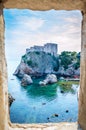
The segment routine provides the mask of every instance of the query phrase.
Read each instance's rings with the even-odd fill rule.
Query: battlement
[[[45,44],[43,45],[45,46],[38,46],[36,45],[32,47],[26,49],[26,54],[30,52],[36,51],[35,52],[37,51],[38,52],[43,52],[50,53],[52,55],[56,56],[57,55],[58,45],[55,43],[47,43]]]

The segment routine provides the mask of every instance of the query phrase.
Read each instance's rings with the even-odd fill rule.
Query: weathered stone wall
[[[4,6],[3,4],[4,8],[17,8],[21,9],[19,8],[23,9],[25,8],[35,10],[47,10],[54,9],[59,10],[57,9],[62,10],[74,10],[78,9],[79,10],[83,10],[84,5],[86,4],[86,0],[2,0],[4,4]]]
[[[81,84],[80,89],[79,106],[79,117],[78,121],[81,126],[83,130],[86,130],[86,0],[0,0],[0,130],[25,130],[23,129],[30,130],[67,130],[77,130],[77,124],[75,123],[65,123],[55,124],[29,125],[24,125],[14,124],[8,123],[8,110],[7,85],[7,81],[6,64],[5,59],[4,42],[4,27],[3,12],[3,8],[13,8],[26,9],[24,8],[35,10],[47,10],[51,9],[68,10],[75,10],[77,9],[83,11],[83,16],[82,33],[82,45],[81,62]]]
[[[54,43],[48,43],[44,44],[44,46],[39,46],[35,45],[35,46],[29,48],[29,50],[27,47],[26,52],[26,54],[30,52],[32,52],[36,51],[41,52],[50,53],[52,55],[56,56],[57,54],[57,47],[58,45]]]
[[[54,43],[46,43],[44,46],[44,52],[49,53],[51,53],[51,55],[57,56],[58,51],[57,53],[57,47],[58,45]]]
[[[42,125],[44,124],[39,125],[41,124],[37,125],[36,124],[30,125],[19,125],[17,124],[9,126],[9,130],[78,130],[76,129],[80,130],[82,129],[78,129],[77,125],[78,127],[77,123],[56,123],[58,124],[54,123],[56,124],[52,123],[48,123],[50,124],[46,124]]]
[[[80,75],[81,79],[80,84],[80,88],[79,103],[79,122],[81,126],[83,129],[84,130],[86,130],[86,12],[83,13],[82,29],[82,36],[81,51],[81,70]]]
[[[7,74],[6,67],[5,56],[4,41],[4,26],[3,11],[1,5],[0,6],[0,130],[4,130],[8,129],[8,100],[7,91],[8,93],[7,88]]]

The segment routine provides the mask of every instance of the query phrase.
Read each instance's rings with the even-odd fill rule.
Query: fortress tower
[[[46,43],[44,46],[44,52],[49,53],[52,55],[56,56],[57,54],[57,44],[53,43]]]
[[[33,51],[37,52],[35,51],[40,52],[50,53],[52,55],[57,56],[58,48],[58,44],[54,43],[47,43],[45,44],[43,45],[45,46],[39,46],[35,45],[35,46],[29,48],[29,50],[27,47],[26,51],[26,55],[28,52],[33,52]]]

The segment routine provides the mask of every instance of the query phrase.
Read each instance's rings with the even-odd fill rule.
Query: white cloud
[[[63,18],[63,21],[60,21],[63,23],[62,26],[58,24],[57,25],[55,20],[55,25],[53,20],[52,17],[50,22],[46,16],[46,19],[42,18],[42,15],[40,18],[36,17],[29,16],[31,17],[23,16],[19,16],[21,17],[16,17],[15,25],[14,28],[8,29],[6,29],[6,48],[8,49],[9,55],[10,56],[11,54],[15,56],[16,53],[16,57],[18,57],[25,53],[25,49],[29,47],[35,45],[33,44],[42,45],[48,42],[54,42],[58,44],[59,48],[59,54],[62,51],[66,50],[73,51],[80,51],[81,47],[81,20],[80,16],[79,18],[75,16],[73,18],[69,17]],[[49,22],[48,28],[45,26],[47,22]],[[15,49],[14,53],[12,49],[13,48]],[[41,29],[45,28],[45,31]],[[16,13],[14,12],[13,12],[11,13]],[[10,48],[10,52],[9,50]]]
[[[17,21],[18,26],[16,27],[20,28],[19,27],[24,29],[25,31],[25,29],[35,31],[42,27],[45,21],[46,20],[44,20],[40,18],[33,17],[29,17],[23,16],[25,17],[22,16],[16,19]]]
[[[78,23],[79,24],[80,23],[82,19],[80,17],[74,16],[76,17],[70,17],[64,18],[65,21],[71,23]]]
[[[43,26],[44,22],[44,20],[36,18],[32,17],[34,18],[28,19],[26,24],[28,27],[29,28],[32,30],[36,30]]]

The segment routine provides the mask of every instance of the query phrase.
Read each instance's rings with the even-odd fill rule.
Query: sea
[[[8,80],[8,90],[15,100],[10,107],[10,119],[12,123],[18,123],[22,124],[27,123],[46,123],[69,122],[75,122],[77,121],[78,113],[78,104],[77,93],[79,85],[73,84],[72,83],[72,88],[74,89],[65,89],[63,90],[61,86],[57,83],[50,85],[45,86],[43,87],[39,86],[38,82],[43,80],[43,77],[33,79],[34,83],[25,87],[23,87],[22,88],[20,79],[19,79],[15,76],[13,74],[18,66],[20,61],[14,61],[10,60],[12,61],[7,61]]]

